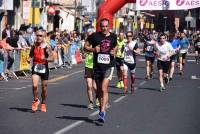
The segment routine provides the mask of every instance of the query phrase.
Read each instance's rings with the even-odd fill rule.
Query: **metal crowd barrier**
[[[8,53],[4,52],[1,48],[0,51],[0,73],[2,77],[3,77],[5,81],[8,81],[8,75],[7,77],[8,71],[7,73],[8,59],[8,55],[14,59],[14,62],[11,69],[9,70],[12,75],[17,79],[19,79],[17,75],[16,76],[16,72],[22,72],[25,76],[29,76],[26,73],[26,71],[30,71],[32,66],[32,63],[29,63],[27,60],[28,56],[29,58],[30,49],[22,50],[15,50],[11,51]],[[54,62],[49,63],[49,69],[54,68],[56,69],[60,67],[63,68],[63,67],[72,68],[72,61],[77,59],[75,59],[75,53],[77,49],[80,49],[76,46],[66,44],[64,45],[56,45],[55,50],[54,48],[53,52],[55,56],[56,57]],[[75,63],[73,63],[73,64],[77,64]]]

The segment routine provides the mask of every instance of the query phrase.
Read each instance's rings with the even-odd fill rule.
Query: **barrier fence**
[[[32,62],[28,62],[28,60],[30,52],[30,47],[29,49],[21,50],[14,50],[9,52],[3,51],[5,50],[0,49],[0,73],[2,77],[3,77],[5,81],[8,81],[8,75],[12,74],[17,80],[18,78],[17,74],[15,73],[21,71],[26,77],[27,75],[26,71],[30,71],[32,66]],[[66,67],[71,68],[72,66],[72,64],[77,64],[82,62],[82,55],[80,52],[80,48],[76,45],[71,45],[65,44],[67,45],[56,45],[56,46],[53,51],[54,56],[55,58],[54,62],[50,62],[48,63],[49,69],[55,68],[56,69],[59,67]],[[7,70],[7,69],[9,62],[9,55],[14,61],[12,66],[9,70],[9,74]]]

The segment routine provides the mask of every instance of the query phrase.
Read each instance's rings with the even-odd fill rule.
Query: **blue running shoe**
[[[99,112],[99,117],[98,121],[104,123],[105,121],[105,112]]]

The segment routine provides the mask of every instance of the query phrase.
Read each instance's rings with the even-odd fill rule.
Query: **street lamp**
[[[168,17],[166,16],[162,18],[164,18],[164,32],[165,32],[167,28],[166,21]]]

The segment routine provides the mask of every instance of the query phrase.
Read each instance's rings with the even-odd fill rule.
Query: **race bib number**
[[[129,55],[131,56],[128,55],[124,57],[124,61],[125,61],[129,63],[134,63],[134,59],[133,56]]]
[[[110,64],[110,55],[106,54],[98,54],[98,60],[97,58],[98,62],[99,63],[106,64]]]
[[[151,46],[147,46],[147,51],[153,51],[153,47]]]
[[[186,53],[188,51],[186,49],[182,49],[181,51],[180,49],[180,53]]]
[[[46,71],[46,66],[42,64],[36,64],[34,67],[34,71],[38,73],[45,73]]]

